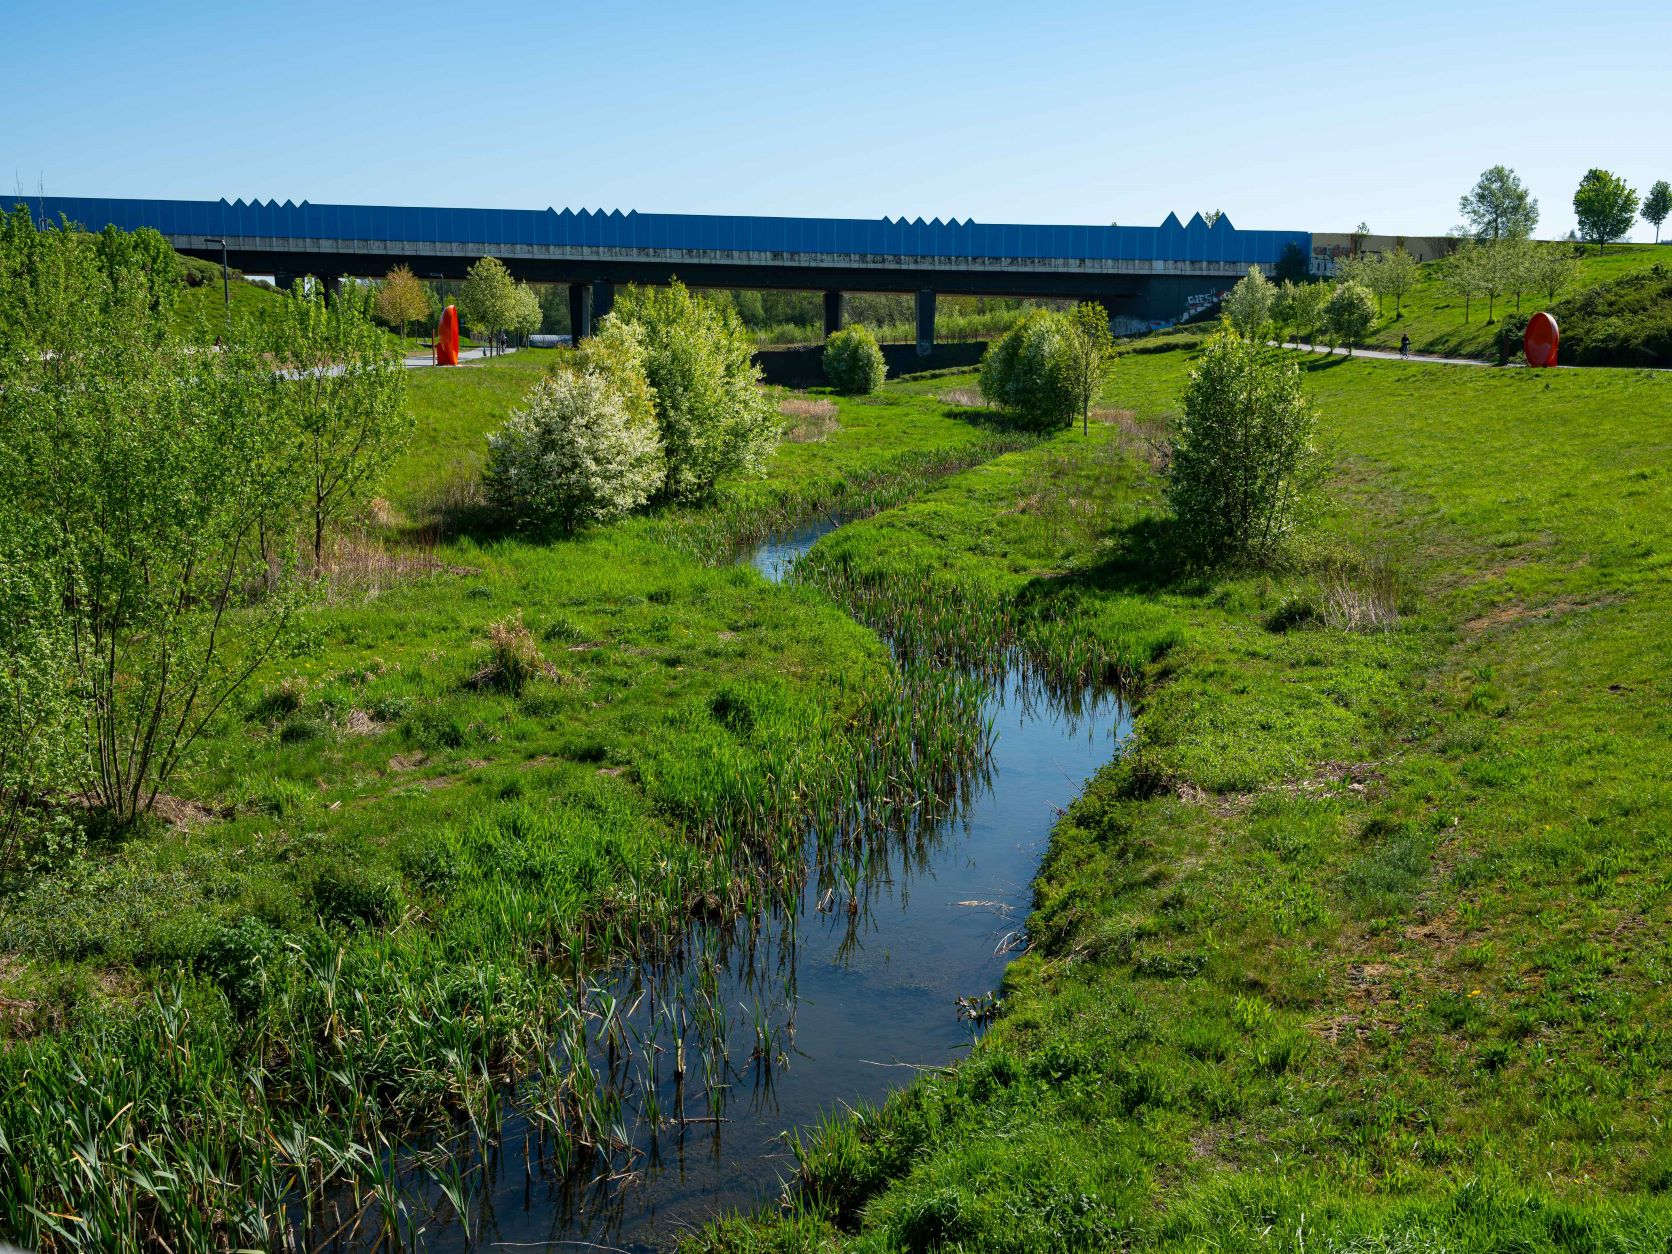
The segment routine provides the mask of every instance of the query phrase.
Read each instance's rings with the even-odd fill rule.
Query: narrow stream
[[[795,1166],[786,1135],[859,1101],[878,1102],[917,1074],[963,1057],[977,1030],[959,1011],[959,998],[978,999],[996,989],[1010,954],[1021,942],[1032,880],[1054,819],[1113,753],[1129,727],[1124,707],[1113,694],[1091,694],[1071,716],[1010,673],[994,686],[984,705],[995,735],[989,767],[956,817],[919,834],[875,872],[857,913],[832,903],[811,875],[794,920],[744,920],[729,928],[707,929],[708,958],[652,990],[651,1004],[697,994],[710,1015],[725,1018],[724,1073],[688,1076],[679,1095],[664,1074],[653,1083],[662,1117],[682,1098],[688,1121],[652,1136],[653,1121],[629,1113],[623,1121],[640,1153],[628,1171],[589,1178],[546,1165],[517,1117],[508,1121],[469,1219],[478,1248],[658,1250],[711,1218],[771,1202]],[[790,577],[795,559],[844,520],[828,518],[764,540],[742,558],[775,583]],[[455,1219],[424,1232],[425,1249],[465,1248],[465,1234]],[[763,1023],[771,1043],[760,1058]]]

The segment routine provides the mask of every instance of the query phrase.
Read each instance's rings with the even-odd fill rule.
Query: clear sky
[[[1168,213],[1222,208],[1243,227],[1441,233],[1458,221],[1457,200],[1483,168],[1500,161],[1518,170],[1542,204],[1541,236],[1572,227],[1571,193],[1587,167],[1611,168],[1639,190],[1672,173],[1672,4],[1655,3],[1279,3],[1158,0],[1152,3],[759,3],[315,4],[157,3],[17,3],[5,17],[0,69],[6,102],[0,160],[6,190],[68,195],[209,198],[853,216],[970,217],[984,221],[1156,224]]]

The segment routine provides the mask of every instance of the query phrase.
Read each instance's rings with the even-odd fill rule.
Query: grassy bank
[[[1451,261],[1442,259],[1418,266],[1419,282],[1403,300],[1403,317],[1394,317],[1394,302],[1388,298],[1365,343],[1372,347],[1398,349],[1402,334],[1410,334],[1414,352],[1497,360],[1498,321],[1488,322],[1488,303],[1483,296],[1470,300],[1466,319],[1464,299],[1445,284]],[[1658,264],[1669,264],[1671,249],[1648,245],[1615,245],[1600,254],[1591,246],[1580,260],[1580,273],[1565,295],[1571,297],[1594,287],[1648,271]],[[1520,312],[1530,314],[1550,305],[1543,292],[1524,292]],[[1515,296],[1511,293],[1495,300],[1495,320],[1517,311]]]
[[[931,720],[944,754],[971,747],[944,733],[957,699],[936,677],[899,674],[875,638],[822,598],[710,559],[766,522],[823,508],[870,509],[1022,443],[919,391],[804,404],[764,479],[724,485],[712,508],[639,518],[572,537],[498,535],[461,511],[483,439],[542,367],[543,353],[413,376],[418,435],[381,490],[390,508],[332,551],[331,573],[276,656],[199,746],[155,822],[97,837],[84,852],[0,896],[0,1232],[34,1246],[267,1244],[293,1224],[315,1241],[329,1232],[320,1199],[351,1197],[402,1226],[388,1155],[409,1133],[433,1127],[491,1132],[512,1076],[524,1078],[520,1107],[570,1154],[613,1145],[611,1105],[584,1061],[612,1023],[590,976],[601,962],[670,945],[689,918],[768,899],[799,853],[805,814],[912,805],[948,764],[918,750]]]
[[[1660,1248],[1672,1233],[1672,1142],[1667,1135],[1666,842],[1672,823],[1667,562],[1671,396],[1661,378],[1627,371],[1479,372],[1366,361],[1307,364],[1308,385],[1337,449],[1336,510],[1291,570],[1197,578],[1174,567],[1145,430],[1174,406],[1188,363],[1181,354],[1125,356],[1091,451],[1069,435],[967,472],[912,504],[830,537],[814,553],[852,589],[887,579],[958,590],[977,585],[1020,615],[1075,600],[1080,621],[1132,653],[1149,647],[1133,743],[1059,823],[1036,889],[1030,950],[1010,968],[1001,1017],[966,1064],[807,1139],[790,1217],[723,1226],[692,1241],[693,1248],[907,1250]],[[1103,450],[1120,447],[1116,500],[1097,503],[1098,526],[1036,526],[1029,514],[1048,507],[1069,518],[1111,478]]]

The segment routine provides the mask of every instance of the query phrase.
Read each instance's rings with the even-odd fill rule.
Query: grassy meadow
[[[1497,360],[1497,319],[1516,311],[1515,295],[1501,296],[1494,303],[1495,320],[1488,323],[1488,302],[1480,296],[1470,302],[1465,320],[1465,301],[1444,283],[1450,261],[1443,259],[1421,264],[1418,283],[1404,298],[1402,316],[1396,318],[1392,298],[1384,299],[1382,310],[1364,344],[1371,348],[1398,349],[1402,334],[1410,334],[1413,352]],[[1601,253],[1588,245],[1576,281],[1563,296],[1570,297],[1587,289],[1672,262],[1672,249],[1648,244],[1618,244]],[[1521,313],[1532,314],[1550,304],[1543,293],[1525,292],[1521,304]]]
[[[1365,360],[1304,364],[1337,464],[1332,514],[1287,570],[1195,576],[1173,565],[1150,435],[1178,401],[1187,354],[1126,355],[1089,445],[1075,432],[975,467],[904,506],[822,540],[808,572],[841,593],[903,586],[1049,616],[1071,598],[1080,624],[1132,656],[1145,647],[1133,742],[1059,822],[1035,890],[1029,950],[1010,967],[998,1021],[966,1062],[805,1138],[786,1214],[720,1224],[688,1242],[701,1250],[1375,1249],[1661,1249],[1672,1235],[1672,1136],[1668,1136],[1667,843],[1672,832],[1671,641],[1672,393],[1663,376],[1631,371],[1478,371]],[[859,606],[886,620],[887,593],[872,591]]]

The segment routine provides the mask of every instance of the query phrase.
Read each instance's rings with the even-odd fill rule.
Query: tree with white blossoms
[[[1262,340],[1272,319],[1276,290],[1258,266],[1250,266],[1245,277],[1239,280],[1224,301],[1223,311],[1240,336],[1251,340]]]
[[[605,318],[598,333],[537,383],[503,428],[488,437],[489,457],[483,484],[489,501],[522,527],[555,527],[571,532],[582,525],[617,519],[645,505],[662,486],[666,466],[656,424],[653,394],[646,378],[643,334],[636,326]]]
[[[1402,317],[1402,299],[1418,281],[1418,264],[1406,248],[1400,247],[1382,257],[1378,265],[1381,287],[1379,293],[1392,296],[1395,301],[1395,318]]]

